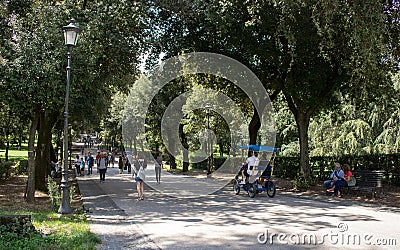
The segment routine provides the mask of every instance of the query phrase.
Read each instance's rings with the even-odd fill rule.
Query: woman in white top
[[[78,154],[77,154],[75,158],[74,162],[76,169],[76,175],[79,176],[80,174],[81,161]]]
[[[105,176],[107,169],[107,159],[106,155],[102,154],[98,162],[99,166],[98,164],[98,167],[100,175],[100,183],[104,183],[105,181]]]
[[[138,195],[138,200],[144,200],[144,192],[145,170],[147,166],[147,163],[143,155],[138,155],[137,160],[136,158],[133,170],[134,168],[134,174],[133,172],[134,179],[136,183]]]

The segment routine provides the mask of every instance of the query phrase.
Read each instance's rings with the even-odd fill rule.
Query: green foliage
[[[74,214],[70,216],[64,216],[60,217],[58,214],[50,212],[32,213],[32,221],[37,231],[36,233],[31,231],[23,237],[21,237],[14,233],[0,233],[0,249],[8,250],[21,249],[31,249],[35,250],[46,249],[86,249],[95,249],[97,244],[101,242],[94,234],[90,232],[89,226],[85,218],[85,214]]]
[[[58,184],[51,178],[49,178],[48,181],[48,190],[52,205],[55,212],[57,211],[61,203],[61,193]]]
[[[310,176],[315,179],[324,180],[328,178],[333,169],[334,163],[338,162],[342,164],[349,164],[352,170],[385,170],[385,181],[394,184],[400,184],[400,154],[368,154],[366,155],[352,155],[330,156],[315,156],[310,158]],[[294,179],[299,178],[298,174],[300,171],[299,157],[290,157],[278,156],[275,160],[275,164],[274,173],[277,177]],[[305,179],[300,179],[301,181]]]
[[[56,212],[60,206],[62,197],[61,196],[61,189],[59,185],[51,178],[49,178],[48,181],[48,190],[51,201],[53,207],[53,211]],[[69,190],[70,192],[70,201],[74,200],[73,199],[73,197],[76,191],[76,187],[74,186],[70,186]]]
[[[2,235],[5,238],[9,238],[7,237],[13,238],[20,239],[24,237],[26,238],[30,238],[35,236],[36,231],[32,224],[32,222],[27,217],[22,219],[23,218],[19,218],[15,217],[13,221],[8,224],[2,225],[0,227],[0,239]]]
[[[308,177],[300,176],[298,175],[292,182],[295,189],[299,191],[304,191],[308,190],[311,186],[315,186],[316,184],[316,179],[315,179],[312,177]]]
[[[14,163],[10,161],[2,161],[4,162],[0,162],[0,179],[8,179],[11,175],[11,173],[12,167]]]
[[[222,1],[196,1],[188,2],[184,1],[172,6],[156,1],[154,11],[156,26],[161,27],[161,33],[154,34],[155,47],[162,41],[166,56],[176,55],[182,51],[205,51],[221,53],[234,58],[250,67],[262,81],[264,85],[270,92],[277,90],[282,92],[286,103],[296,122],[288,121],[282,133],[293,138],[293,128],[298,129],[296,139],[291,138],[284,143],[301,142],[302,171],[307,172],[309,151],[307,130],[311,117],[318,115],[322,110],[333,110],[340,97],[340,93],[347,94],[365,102],[371,102],[370,96],[380,96],[380,92],[387,91],[387,87],[382,83],[393,64],[392,53],[389,48],[398,43],[398,36],[389,36],[388,25],[392,26],[384,12],[386,3],[374,1],[359,1],[355,4],[337,0],[309,1],[238,1],[234,0]],[[369,136],[373,129],[365,120],[355,118],[344,122],[336,144],[341,150],[352,153],[362,147],[360,152],[370,152],[372,147],[364,147],[369,141]],[[293,155],[294,148],[291,144],[288,153]],[[218,88],[224,89],[217,83]]]
[[[28,164],[28,160],[19,160],[21,161],[17,161],[14,167],[15,168],[14,173],[17,175],[27,175]]]

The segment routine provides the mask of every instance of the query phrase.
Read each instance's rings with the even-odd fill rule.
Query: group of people
[[[101,174],[101,181],[104,182],[104,173],[103,175],[104,169],[106,169],[109,165],[109,161],[107,157],[107,155],[103,154],[99,151],[98,152],[95,159],[90,151],[85,156],[80,158],[78,154],[76,155],[75,160],[76,175],[79,176],[84,176],[86,165],[87,167],[87,175],[89,175],[93,174],[93,167],[96,162],[96,164],[98,169],[100,174]]]
[[[111,165],[112,169],[114,166],[116,152],[111,153],[98,151],[95,159],[89,151],[86,156],[80,158],[79,155],[76,155],[75,160],[75,164],[76,172],[77,176],[84,176],[85,171],[85,167],[87,164],[87,175],[92,174],[92,170],[95,163],[96,164],[100,177],[100,183],[104,183],[107,170]],[[144,171],[147,167],[147,162],[145,158],[143,153],[139,153],[134,157],[129,154],[124,154],[120,153],[118,161],[119,174],[122,174],[125,168],[129,174],[132,173],[132,177],[136,183],[137,190],[138,194],[138,200],[144,200],[144,191],[145,171]],[[162,156],[160,152],[158,152],[154,155],[155,161],[155,166],[156,180],[158,184],[162,181],[161,180]]]
[[[242,166],[239,172],[242,176],[242,180],[239,184],[243,185],[247,183],[250,176],[254,176],[258,174],[258,170],[256,169],[259,165],[264,167],[262,172],[260,176],[258,187],[261,188],[265,180],[265,178],[271,174],[271,167],[270,162],[267,158],[266,154],[264,153],[261,157],[261,161],[258,157],[256,151],[251,151],[249,152],[250,156],[246,159],[246,162],[242,164]]]
[[[341,197],[342,188],[348,186],[350,182],[353,175],[348,164],[344,164],[342,167],[340,163],[335,163],[335,167],[334,171],[330,175],[330,179],[325,181],[324,180],[324,185],[327,190],[326,191],[334,195],[339,198]],[[255,151],[249,151],[250,155],[242,166],[239,173],[242,175],[242,181],[238,184],[246,184],[250,176],[253,176],[257,174],[256,166],[259,166],[260,162]],[[266,172],[271,171],[267,167],[264,171]],[[265,176],[264,172],[261,176]],[[261,186],[262,179],[260,184]]]
[[[335,163],[335,167],[333,172],[330,175],[330,179],[325,181],[324,180],[324,185],[327,190],[326,191],[333,194],[340,199],[341,195],[341,191],[342,187],[347,187],[350,182],[351,178],[353,175],[348,164],[344,164],[342,168],[341,163]]]

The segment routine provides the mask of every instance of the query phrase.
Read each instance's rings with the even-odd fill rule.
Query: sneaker
[[[328,189],[325,191],[330,192],[334,192],[334,189],[330,188],[332,189]]]
[[[140,199],[140,200],[144,200],[144,199],[143,195]]]

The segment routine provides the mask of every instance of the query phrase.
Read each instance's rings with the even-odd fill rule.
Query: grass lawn
[[[37,232],[31,232],[23,237],[19,236],[14,233],[7,232],[0,226],[0,250],[29,249],[50,249],[66,249],[70,250],[77,249],[96,249],[96,245],[101,242],[90,230],[83,208],[81,197],[76,188],[70,190],[76,190],[70,203],[74,213],[67,215],[60,215],[54,212],[52,203],[48,194],[36,191],[35,196],[35,204],[27,204],[23,198],[27,176],[14,176],[0,183],[0,215],[31,215],[33,225]],[[73,185],[76,185],[75,180],[70,179]]]
[[[26,150],[9,150],[9,160],[13,161],[20,160],[27,160],[28,158],[28,151]],[[4,160],[5,158],[5,149],[1,149],[0,152],[0,159]]]
[[[28,153],[27,144],[22,144],[21,150],[18,150],[17,147],[14,146],[10,146],[9,153],[9,160],[15,161],[20,160],[27,160],[28,158]],[[0,159],[3,160],[5,159],[5,151],[7,151],[3,148],[1,149],[0,150]]]

